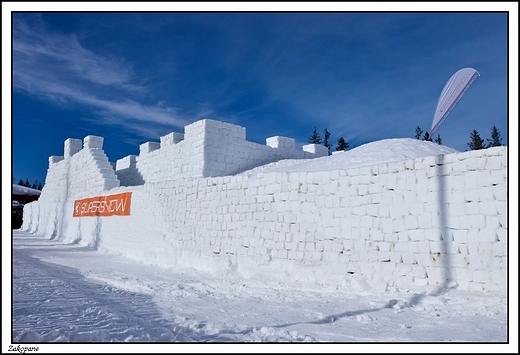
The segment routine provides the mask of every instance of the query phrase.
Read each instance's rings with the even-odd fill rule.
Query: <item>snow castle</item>
[[[249,278],[264,274],[281,281],[300,282],[317,282],[345,287],[358,285],[378,291],[396,288],[423,289],[444,286],[470,290],[504,290],[507,280],[507,147],[432,156],[353,168],[339,167],[335,170],[239,174],[248,169],[285,159],[307,159],[328,156],[327,148],[317,145],[306,145],[300,150],[296,149],[294,139],[279,136],[267,138],[266,145],[246,141],[245,128],[228,123],[205,119],[186,126],[183,133],[173,132],[160,138],[160,142],[147,142],[141,145],[139,155],[130,155],[111,163],[103,150],[103,137],[89,135],[82,140],[69,138],[64,142],[64,156],[51,156],[45,184],[40,199],[25,206],[22,229],[64,242],[88,245],[98,250],[165,267],[192,267],[222,275],[235,272]]]

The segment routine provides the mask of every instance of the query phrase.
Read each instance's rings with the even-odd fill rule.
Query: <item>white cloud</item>
[[[31,24],[15,18],[13,37],[13,84],[14,90],[58,103],[74,103],[88,106],[93,109],[94,114],[99,113],[98,124],[114,124],[126,127],[130,119],[134,122],[134,129],[144,134],[150,131],[145,127],[139,130],[139,125],[154,123],[179,127],[186,125],[191,121],[188,117],[182,116],[177,108],[169,107],[164,104],[148,105],[137,101],[135,96],[144,92],[147,88],[138,84],[131,65],[122,58],[112,57],[92,52],[83,46],[74,34],[61,34],[48,31],[41,23]]]
[[[43,26],[32,27],[21,21],[15,21],[13,35],[14,39],[13,44],[15,63],[15,73],[19,70],[37,71],[42,69],[59,67],[62,72],[75,76],[79,79],[90,81],[97,84],[105,85],[126,83],[130,81],[132,73],[132,67],[121,59],[112,58],[94,53],[83,47],[74,34],[61,34],[48,32]],[[17,58],[21,60],[22,66],[17,66]],[[27,64],[34,65],[27,68]]]

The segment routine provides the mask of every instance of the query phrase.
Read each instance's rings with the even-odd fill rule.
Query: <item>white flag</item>
[[[430,131],[430,136],[433,140],[433,136],[439,127],[451,112],[472,84],[480,74],[475,69],[471,68],[463,68],[456,72],[446,83],[440,95]]]

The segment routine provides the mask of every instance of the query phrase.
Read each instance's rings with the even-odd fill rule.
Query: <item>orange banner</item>
[[[130,215],[131,191],[123,193],[105,196],[100,196],[78,200],[74,201],[73,217],[92,216],[109,216],[118,215],[123,216]]]

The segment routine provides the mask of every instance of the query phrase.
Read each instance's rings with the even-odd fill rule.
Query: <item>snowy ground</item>
[[[11,340],[12,344],[38,342],[41,351],[96,351],[102,349],[109,351],[142,352],[271,352],[276,345],[275,351],[316,352],[372,351],[395,352],[422,351],[489,352],[511,352],[511,341],[518,342],[509,337],[507,293],[470,293],[452,290],[438,294],[429,293],[415,294],[406,292],[378,294],[359,287],[358,293],[278,284],[266,280],[246,280],[237,276],[219,278],[191,270],[170,270],[144,265],[78,245],[67,245],[24,232],[13,231],[12,274],[12,337],[5,333],[10,326],[3,317],[3,338]],[[52,344],[63,342],[98,343],[77,345]],[[281,342],[290,342],[290,348],[282,346]],[[200,343],[218,343],[208,347]],[[126,343],[133,342],[131,349]],[[425,342],[437,344],[420,345]],[[3,305],[7,302],[5,294]]]

